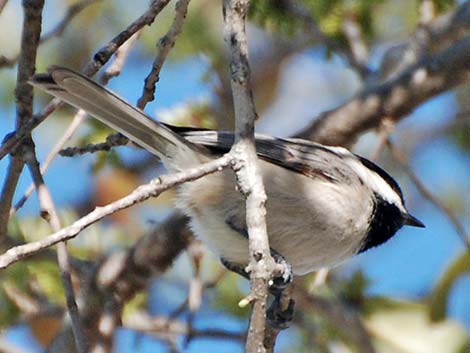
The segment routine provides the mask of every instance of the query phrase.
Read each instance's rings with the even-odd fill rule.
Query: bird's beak
[[[425,228],[425,225],[419,220],[415,217],[408,213],[405,213],[401,216],[403,216],[405,226],[406,225],[416,227]]]

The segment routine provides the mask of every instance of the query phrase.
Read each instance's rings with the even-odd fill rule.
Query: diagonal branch
[[[67,309],[71,319],[72,326],[75,343],[78,353],[87,353],[87,340],[84,334],[82,325],[72,283],[70,264],[65,242],[58,243],[57,257],[64,289],[66,296]],[[51,195],[44,181],[35,152],[34,144],[29,144],[23,143],[24,153],[24,159],[31,173],[36,188],[41,210],[41,215],[50,225],[52,231],[56,232],[61,229],[61,223]]]
[[[98,207],[92,212],[76,221],[71,225],[40,240],[12,248],[0,256],[0,269],[8,266],[42,250],[61,242],[69,240],[75,237],[84,229],[108,215],[120,210],[124,209],[153,197],[157,196],[164,191],[181,183],[197,179],[205,175],[219,171],[228,166],[231,161],[231,155],[227,154],[222,157],[197,167],[178,173],[169,175],[165,175],[153,180],[149,183],[140,186],[128,195],[114,202],[102,207]]]
[[[90,76],[94,75],[102,66],[106,64],[114,53],[133,35],[145,26],[152,24],[155,18],[162,10],[168,4],[169,0],[152,0],[147,10],[124,30],[113,38],[93,56],[93,59],[88,62],[82,71],[85,75]],[[0,160],[20,143],[22,139],[26,137],[30,132],[40,124],[56,109],[60,106],[61,101],[55,97],[40,113],[34,115],[32,119],[26,124],[7,136],[0,147]],[[30,74],[27,79],[32,76]]]
[[[470,67],[468,58],[470,57],[470,37],[465,37],[447,49],[435,55],[426,58],[411,67],[394,79],[386,83],[367,89],[345,104],[337,108],[323,113],[313,121],[310,126],[296,136],[331,145],[351,145],[358,135],[371,128],[378,126],[384,117],[388,117],[396,121],[400,120],[427,99],[452,88],[462,83],[470,81]]]
[[[174,47],[177,36],[181,33],[182,27],[188,10],[189,0],[179,0],[175,6],[175,16],[172,25],[168,31],[159,41],[157,45],[157,50],[158,52],[153,62],[151,71],[145,80],[144,88],[142,94],[137,103],[137,107],[143,110],[147,103],[154,100],[155,84],[159,81],[161,69],[171,49]]]

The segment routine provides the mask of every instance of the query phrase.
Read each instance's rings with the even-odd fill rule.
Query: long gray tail
[[[127,102],[109,90],[86,77],[72,70],[57,66],[53,66],[48,69],[48,74],[35,74],[30,82],[34,86],[39,88],[77,108],[83,109],[96,118],[124,135],[137,144],[160,157],[167,167],[172,170],[179,170],[199,164],[205,159],[202,150],[166,127],[153,120],[142,111]]]

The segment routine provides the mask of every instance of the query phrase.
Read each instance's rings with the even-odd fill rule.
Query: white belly
[[[285,258],[292,267],[294,274],[301,275],[321,268],[335,266],[358,252],[366,233],[367,221],[372,210],[372,201],[368,198],[362,199],[361,195],[369,195],[363,190],[356,190],[347,187],[339,189],[336,185],[320,180],[314,180],[279,167],[265,163],[263,176],[268,197],[267,206],[267,223],[270,246]],[[226,222],[227,218],[232,217],[244,228],[245,212],[245,203],[241,194],[235,190],[235,180],[232,171],[224,171],[184,185],[179,189],[178,206],[192,218],[191,224],[194,232],[216,255],[234,263],[244,265],[248,264],[248,242],[245,236],[232,229]]]

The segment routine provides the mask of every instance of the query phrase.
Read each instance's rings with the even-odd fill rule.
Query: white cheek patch
[[[356,160],[350,160],[349,165],[357,174],[371,189],[377,193],[386,201],[397,206],[401,211],[406,212],[401,200],[400,196],[395,191],[384,179],[375,172],[369,169],[363,165],[360,161]]]

